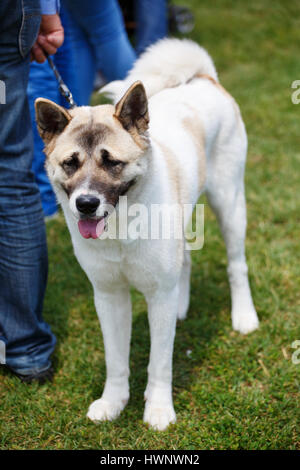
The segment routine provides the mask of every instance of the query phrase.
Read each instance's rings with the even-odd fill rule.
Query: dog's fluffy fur
[[[120,194],[127,194],[128,205],[139,202],[149,208],[153,204],[195,204],[200,194],[204,192],[217,216],[226,244],[228,259],[228,271],[232,301],[232,319],[233,329],[245,334],[258,328],[258,319],[252,300],[248,280],[244,248],[246,224],[246,211],[244,191],[244,170],[247,146],[246,132],[237,104],[219,83],[214,64],[205,50],[189,40],[166,39],[153,46],[138,60],[126,79],[108,85],[103,89],[114,96],[116,105],[78,108],[68,111],[44,99],[38,99],[36,103],[38,129],[45,142],[46,164],[49,176],[63,209],[71,235],[76,257],[93,285],[96,307],[103,333],[106,357],[107,377],[102,397],[91,404],[87,416],[95,422],[117,418],[129,399],[129,348],[131,332],[131,310],[129,286],[133,285],[144,294],[147,302],[151,339],[151,348],[145,399],[144,421],[160,431],[176,420],[172,399],[172,352],[177,318],[185,318],[189,303],[190,257],[183,240],[136,240],[84,239],[78,229],[78,220],[82,216],[77,206],[79,196],[92,195],[102,201],[94,214],[97,220],[104,220],[103,203],[108,202],[117,208]],[[111,217],[106,220],[109,227]]]

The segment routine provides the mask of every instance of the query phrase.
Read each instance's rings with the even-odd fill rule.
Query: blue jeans
[[[44,144],[38,132],[35,120],[35,109],[34,105],[35,101],[38,97],[46,98],[55,102],[64,107],[68,107],[68,103],[59,92],[57,80],[55,78],[54,74],[47,61],[42,64],[33,61],[30,65],[29,79],[27,92],[28,94],[34,141],[34,156],[32,164],[32,168],[40,191],[44,216],[50,216],[56,213],[58,209],[55,195],[45,170],[45,156],[43,152]],[[70,42],[69,27],[70,20],[65,10],[61,8],[60,16],[65,32],[65,39],[63,44],[52,58],[63,79],[72,91],[75,99],[78,98],[77,81],[74,77],[75,64],[74,60],[73,49]]]
[[[50,357],[55,345],[55,338],[47,324],[43,321],[42,314],[43,302],[47,279],[47,250],[45,229],[39,192],[31,168],[33,153],[32,130],[26,92],[29,72],[29,52],[38,32],[40,21],[40,11],[39,0],[1,0],[0,7],[0,78],[6,85],[6,104],[0,104],[0,287],[0,339],[6,343],[6,364],[18,373],[27,374],[43,371],[50,366]]]
[[[70,39],[74,52],[76,71],[75,78],[78,84],[75,88],[80,90],[77,99],[79,105],[85,105],[89,104],[89,100],[92,92],[95,75],[97,70],[101,70],[107,81],[110,81],[124,78],[132,67],[136,57],[134,50],[130,43],[126,33],[122,14],[117,0],[63,0],[62,3],[69,13],[70,18],[69,29]]]
[[[168,32],[168,21],[167,0],[135,0],[135,18],[137,26],[136,37],[136,50],[139,56],[148,46],[167,36]]]

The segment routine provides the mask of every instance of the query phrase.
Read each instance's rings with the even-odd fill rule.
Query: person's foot
[[[27,383],[31,383],[35,381],[39,382],[40,384],[44,384],[45,382],[50,381],[50,383],[53,379],[54,372],[53,367],[49,367],[49,368],[40,372],[29,374],[27,375],[21,374],[9,368],[10,371],[15,375],[23,382]]]

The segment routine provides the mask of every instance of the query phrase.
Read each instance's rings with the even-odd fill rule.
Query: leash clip
[[[74,100],[71,92],[65,83],[60,83],[59,86],[59,90],[60,92],[65,98],[68,102],[70,106],[70,108],[72,108],[76,107],[76,104]]]

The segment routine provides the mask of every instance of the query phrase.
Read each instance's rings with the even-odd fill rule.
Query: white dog
[[[72,239],[75,255],[93,285],[96,307],[103,333],[106,358],[107,377],[102,397],[90,405],[88,416],[94,422],[116,418],[124,408],[129,398],[129,348],[131,332],[131,306],[129,286],[133,285],[144,294],[147,302],[151,339],[151,348],[145,399],[144,421],[156,429],[163,430],[176,420],[172,399],[172,352],[177,318],[183,319],[187,314],[189,299],[190,256],[183,239],[120,238],[112,239],[105,236],[113,218],[107,207],[116,207],[114,223],[122,225],[122,221],[118,220],[120,196],[127,195],[128,206],[139,203],[150,209],[152,204],[196,204],[200,194],[205,193],[218,218],[227,248],[228,270],[232,301],[232,319],[233,329],[245,334],[258,328],[258,320],[251,296],[248,280],[244,248],[246,224],[246,211],[244,189],[244,170],[247,146],[246,132],[237,104],[219,83],[213,62],[205,50],[189,40],[166,39],[153,46],[138,60],[126,80],[109,84],[104,90],[114,94],[118,104],[76,108],[69,111],[41,97],[36,102],[38,128],[45,143],[46,167],[58,199],[62,206]]]

